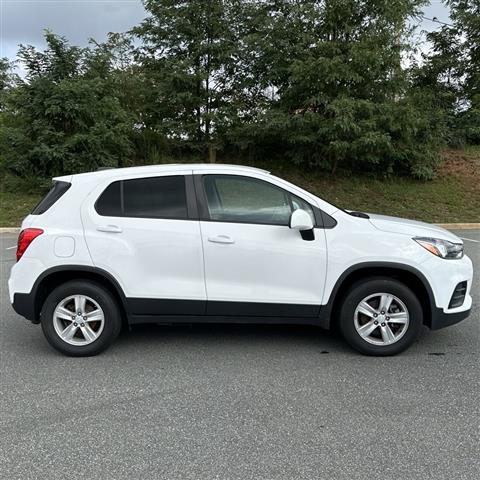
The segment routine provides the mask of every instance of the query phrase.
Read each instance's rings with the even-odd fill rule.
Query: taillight
[[[28,228],[21,231],[18,238],[18,243],[17,245],[16,258],[18,262],[22,256],[33,240],[44,232],[42,229],[34,228]]]

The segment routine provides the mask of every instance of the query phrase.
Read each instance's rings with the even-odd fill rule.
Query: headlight
[[[428,251],[437,256],[446,259],[458,259],[463,258],[464,248],[462,243],[455,243],[441,239],[421,237],[414,237],[413,240],[414,240]]]

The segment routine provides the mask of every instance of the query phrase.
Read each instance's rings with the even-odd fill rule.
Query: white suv
[[[164,165],[107,170],[53,179],[53,188],[24,221],[18,242],[17,263],[13,266],[9,282],[10,299],[16,312],[33,322],[40,323],[49,343],[64,354],[78,356],[95,355],[111,344],[124,324],[216,322],[233,323],[285,323],[312,324],[327,328],[337,325],[350,345],[366,355],[393,355],[410,346],[423,324],[434,330],[457,323],[468,316],[471,308],[472,261],[463,254],[462,240],[444,229],[414,221],[342,210],[266,171],[251,167],[217,165]]]

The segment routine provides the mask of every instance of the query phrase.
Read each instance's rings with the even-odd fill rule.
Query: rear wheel
[[[359,282],[353,285],[347,293],[341,308],[340,319],[340,328],[345,339],[352,347],[365,354],[383,356],[397,354],[409,347],[414,341],[423,322],[423,315],[422,308],[418,299],[412,291],[404,284],[394,279],[377,277]]]
[[[100,285],[89,281],[78,280],[69,282],[54,289],[44,302],[41,314],[41,322],[43,331],[50,344],[59,351],[69,356],[88,356],[95,355],[106,349],[116,338],[121,328],[121,314],[117,304],[111,293]]]

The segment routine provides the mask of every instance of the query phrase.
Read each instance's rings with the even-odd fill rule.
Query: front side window
[[[109,185],[96,202],[95,208],[100,215],[107,216],[120,216],[125,217],[148,218],[188,219],[185,181],[184,176],[163,176],[161,177],[154,177],[116,181]]]
[[[210,219],[216,221],[277,225],[288,225],[292,211],[300,208],[307,211],[315,222],[313,210],[309,204],[303,200],[276,186],[264,181],[249,177],[226,175],[206,175],[204,179],[204,185]]]

